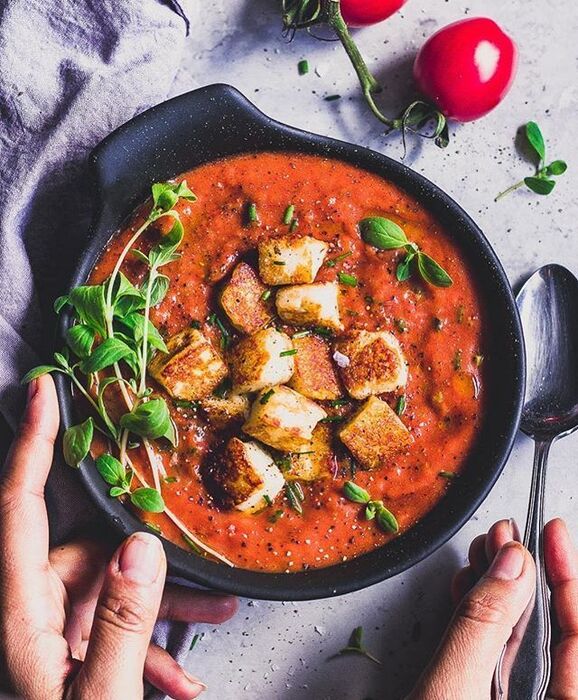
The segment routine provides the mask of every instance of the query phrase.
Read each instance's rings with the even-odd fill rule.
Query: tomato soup
[[[207,477],[231,436],[247,440],[239,423],[216,428],[195,403],[176,400],[151,378],[152,393],[165,397],[179,433],[178,446],[154,445],[168,478],[162,478],[162,494],[167,507],[187,529],[237,567],[268,572],[290,572],[333,565],[385,545],[420,520],[441,499],[463,467],[473,446],[484,415],[483,339],[484,320],[474,274],[452,237],[419,202],[385,179],[337,160],[295,153],[256,153],[236,156],[203,165],[176,178],[185,180],[198,199],[176,204],[185,233],[179,250],[181,257],[162,268],[171,283],[162,303],[151,309],[151,319],[165,340],[188,328],[200,329],[227,364],[229,351],[243,336],[230,326],[219,304],[219,291],[241,259],[257,270],[257,247],[267,238],[308,236],[328,244],[325,259],[315,277],[315,283],[337,283],[341,328],[319,336],[333,354],[337,343],[358,331],[387,332],[394,336],[408,364],[405,385],[378,395],[399,415],[412,443],[380,462],[378,468],[365,468],[337,438],[341,426],[363,403],[343,393],[343,401],[317,401],[326,412],[334,446],[329,477],[299,482],[302,499],[297,510],[286,491],[253,513],[242,512],[227,505],[212,492]],[[368,217],[384,217],[400,226],[409,240],[435,260],[453,279],[451,286],[437,287],[424,280],[415,270],[401,282],[395,274],[408,249],[381,250],[364,241],[358,223]],[[398,532],[386,532],[366,517],[364,506],[344,495],[344,484],[351,480],[396,517]],[[112,240],[92,272],[91,283],[107,279],[123,247],[144,218],[142,208]],[[145,514],[141,517],[169,539],[186,548],[181,531],[166,514]],[[147,270],[136,257],[128,257],[121,270],[136,285],[142,280]],[[138,471],[146,474],[151,469],[142,446],[130,451]],[[147,231],[138,247],[146,251],[163,232],[158,227]],[[273,310],[271,323],[290,336],[299,329],[275,317]],[[223,348],[221,324],[227,328],[229,347]],[[271,287],[273,295],[284,287]]]

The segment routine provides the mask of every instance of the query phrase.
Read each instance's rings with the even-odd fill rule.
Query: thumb
[[[85,661],[75,681],[72,696],[90,700],[113,700],[121,697],[125,700],[143,699],[143,673],[145,660],[154,625],[158,614],[166,573],[166,558],[160,541],[152,534],[138,532],[127,539],[116,552],[108,567],[96,609]]]
[[[449,700],[488,698],[494,671],[501,651],[530,601],[535,589],[535,569],[533,559],[524,547],[518,542],[507,542],[497,553],[488,570],[475,587],[469,591],[459,605],[443,640],[430,665],[426,670],[411,698],[422,700],[438,698]]]

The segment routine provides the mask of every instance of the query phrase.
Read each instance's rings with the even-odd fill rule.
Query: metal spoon
[[[569,434],[578,428],[578,280],[567,268],[553,264],[542,267],[530,277],[518,294],[517,301],[524,331],[527,365],[527,381],[525,403],[522,415],[521,429],[535,441],[535,452],[530,499],[524,538],[524,543],[536,561],[537,581],[535,598],[501,656],[497,669],[495,687],[497,697],[512,700],[541,700],[545,698],[551,671],[550,648],[551,624],[542,545],[542,535],[544,523],[544,492],[547,461],[550,447],[554,441]]]

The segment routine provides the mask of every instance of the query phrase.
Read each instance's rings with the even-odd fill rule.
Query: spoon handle
[[[502,651],[495,674],[495,695],[498,699],[507,698],[511,700],[543,700],[546,694],[551,672],[550,647],[551,629],[549,599],[549,592],[546,580],[542,542],[542,536],[544,524],[544,505],[545,483],[547,462],[551,441],[537,441],[535,449],[531,491],[524,540],[524,544],[535,559],[536,567],[536,595],[517,625],[511,638]]]

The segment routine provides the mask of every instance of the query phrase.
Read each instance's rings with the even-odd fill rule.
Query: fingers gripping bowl
[[[91,241],[72,286],[95,286],[122,311],[111,314],[111,333],[105,318],[102,336],[132,347],[135,357],[118,346],[88,393],[97,402],[100,388],[118,440],[95,431],[91,457],[110,456],[83,460],[80,475],[102,511],[126,534],[147,525],[162,531],[172,572],[203,585],[266,599],[309,599],[339,594],[366,586],[404,570],[442,544],[463,524],[487,494],[507,458],[518,423],[524,374],[520,327],[509,284],[486,239],[460,208],[437,188],[402,165],[370,151],[292,129],[267,119],[231,87],[214,86],[181,96],[144,113],[108,137],[92,154],[100,205]],[[59,386],[65,426],[78,425],[90,412],[61,376]],[[71,297],[63,301],[61,332],[70,339],[72,326],[87,325]],[[97,331],[92,356],[103,342]]]

